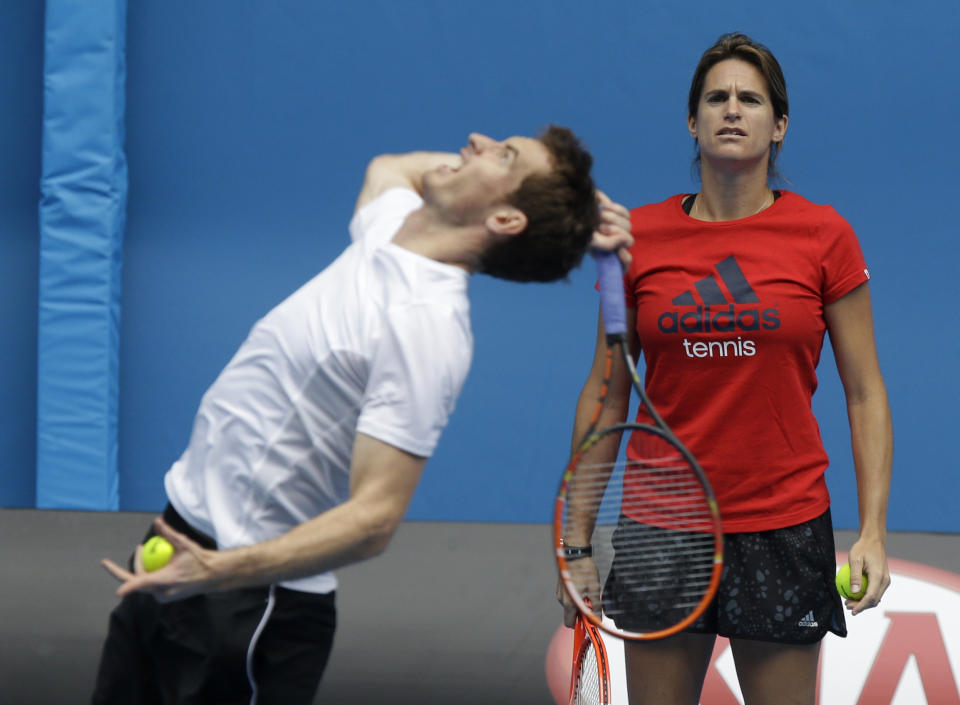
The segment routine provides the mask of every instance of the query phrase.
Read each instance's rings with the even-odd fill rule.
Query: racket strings
[[[564,535],[590,538],[601,594],[589,595],[594,604],[602,604],[604,616],[612,619],[621,631],[648,633],[668,629],[686,619],[704,600],[712,585],[719,551],[716,507],[693,466],[671,443],[656,434],[633,430],[630,459],[613,462],[598,462],[582,457],[568,479]],[[581,570],[573,561],[571,571]]]
[[[585,648],[578,666],[578,672],[572,700],[573,705],[603,705],[599,668],[596,652],[593,646],[590,642]]]
[[[690,469],[687,465],[653,469],[647,466],[641,467],[634,463],[624,463],[629,475],[647,484],[655,484],[659,489],[670,490],[684,489],[697,492],[700,496],[705,494],[701,484],[695,478],[690,476]],[[621,463],[598,463],[580,466],[571,483],[572,486],[591,485],[605,489],[609,483],[609,478]]]
[[[568,485],[568,495],[578,501],[580,507],[600,508],[595,517],[596,524],[617,524],[622,510],[641,516],[649,515],[652,522],[664,528],[713,532],[714,520],[707,493],[688,463],[652,468],[649,462],[619,461],[611,463],[594,463],[578,465]],[[614,504],[618,498],[621,504]]]
[[[625,563],[629,561],[628,556],[643,553],[663,546],[663,540],[660,536],[653,538],[646,538],[635,540],[621,540],[617,546],[625,552],[623,559]],[[685,543],[683,547],[684,555],[695,559],[699,555],[712,557],[714,552],[714,541],[712,535],[704,535],[699,543],[695,537],[685,537]]]

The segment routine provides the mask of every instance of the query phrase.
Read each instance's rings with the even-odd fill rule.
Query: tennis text
[[[739,336],[736,340],[708,341],[691,341],[685,338],[682,343],[687,357],[692,358],[738,357],[752,357],[757,353],[755,341],[751,340],[744,340]]]

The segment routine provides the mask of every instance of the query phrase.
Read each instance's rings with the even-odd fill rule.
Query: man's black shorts
[[[309,705],[313,700],[331,649],[336,620],[334,594],[313,594],[273,586],[205,594],[167,603],[158,603],[151,595],[135,593],[126,596],[111,614],[92,702],[96,705],[250,705],[256,687],[258,705]],[[170,525],[207,548],[216,548],[212,539],[191,527],[169,507],[163,516]]]

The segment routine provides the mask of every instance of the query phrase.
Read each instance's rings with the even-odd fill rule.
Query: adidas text
[[[697,305],[695,310],[681,314],[675,311],[663,312],[658,319],[658,327],[664,333],[669,334],[683,332],[689,333],[700,332],[729,332],[737,330],[746,331],[753,331],[761,329],[776,330],[780,327],[779,312],[777,308],[734,310],[734,304],[730,304],[720,311],[711,311],[710,305],[704,306]]]

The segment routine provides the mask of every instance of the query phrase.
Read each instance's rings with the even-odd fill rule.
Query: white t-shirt
[[[423,203],[414,191],[392,188],[358,211],[349,226],[353,243],[329,266],[256,323],[244,343],[201,400],[188,448],[164,478],[170,502],[189,524],[214,538],[222,550],[272,539],[348,499],[349,471],[355,435],[359,431],[418,456],[430,456],[452,411],[470,366],[473,345],[467,295],[467,271],[426,258],[390,242],[406,217]],[[329,592],[337,586],[332,572],[283,584],[306,592]]]

